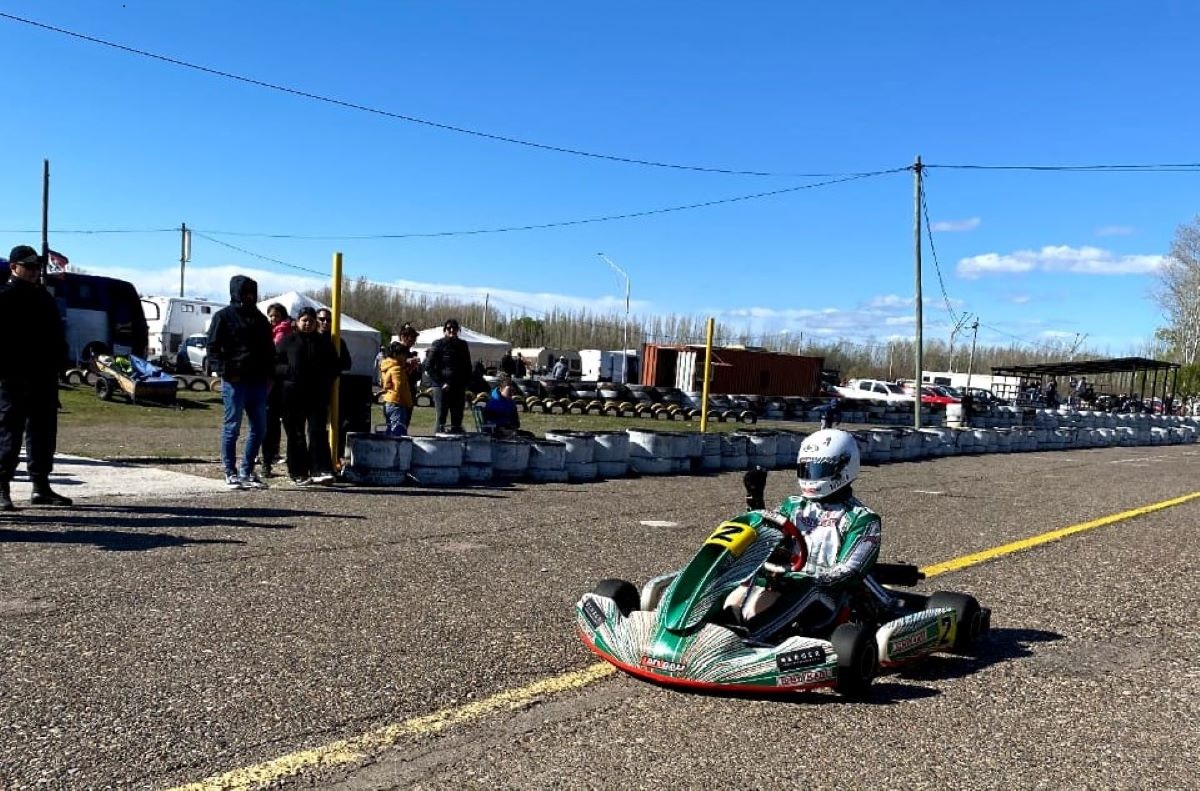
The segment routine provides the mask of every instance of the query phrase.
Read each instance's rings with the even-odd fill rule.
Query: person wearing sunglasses
[[[316,332],[326,336],[331,336],[332,332],[332,315],[329,309],[325,308],[316,309]],[[343,372],[350,369],[352,363],[352,359],[345,340],[339,336],[339,345],[340,371]]]
[[[0,313],[4,318],[7,330],[5,340],[0,346],[0,511],[16,510],[11,498],[10,484],[17,468],[23,439],[27,440],[27,470],[33,486],[32,506],[72,506],[71,499],[54,492],[49,485],[56,445],[58,398],[58,373],[69,355],[63,325],[55,300],[38,281],[45,261],[32,246],[19,245],[10,252],[8,267],[11,277],[0,289]]]
[[[426,360],[426,369],[434,385],[432,392],[436,414],[435,432],[463,433],[462,423],[465,405],[466,390],[472,379],[472,364],[469,346],[460,336],[461,327],[457,319],[451,318],[443,324],[443,337],[436,340],[431,344]]]

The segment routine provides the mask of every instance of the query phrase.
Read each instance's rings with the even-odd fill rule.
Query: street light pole
[[[627,273],[602,252],[597,254],[613,269],[625,279],[625,317],[623,325],[623,342],[621,364],[621,385],[627,384],[628,361],[627,357],[630,303],[630,279]]]

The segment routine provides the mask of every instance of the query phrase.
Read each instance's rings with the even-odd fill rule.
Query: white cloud
[[[1155,272],[1164,265],[1164,255],[1120,255],[1097,247],[1085,246],[1077,248],[1065,245],[1043,246],[1040,250],[1023,250],[1008,254],[988,253],[961,259],[955,268],[959,275],[968,278],[976,278],[987,274],[1006,273],[1021,273],[1035,271],[1106,275],[1145,274]]]
[[[1127,236],[1131,235],[1136,231],[1132,226],[1112,225],[1110,226],[1104,226],[1096,229],[1095,235],[1102,237],[1119,236]]]
[[[490,287],[402,280],[396,280],[385,284],[414,294],[457,298],[467,301],[483,301],[486,294],[490,304],[503,313],[524,312],[539,315],[556,307],[572,310],[585,308],[597,314],[624,313],[624,298],[616,295],[592,298],[545,292],[527,292]],[[286,274],[243,266],[226,265],[211,267],[190,267],[185,270],[186,296],[222,303],[229,302],[229,279],[235,275],[245,275],[257,280],[262,298],[290,291],[314,291],[329,285],[329,279],[303,274]],[[87,266],[87,273],[119,278],[132,282],[143,296],[162,295],[177,295],[179,291],[179,270],[174,267],[157,270],[134,269],[126,267]],[[633,313],[649,310],[652,306],[648,301],[631,300],[630,309]]]
[[[972,217],[967,219],[957,220],[935,221],[930,223],[930,230],[937,232],[966,232],[976,230],[981,224],[981,218],[977,217]]]
[[[912,306],[914,302],[914,298],[894,295],[885,295],[871,298],[867,303],[868,307],[875,308],[908,308]]]
[[[1012,297],[1010,301],[1015,304],[1028,304],[1031,300],[1031,296],[1027,294],[1020,294]]]

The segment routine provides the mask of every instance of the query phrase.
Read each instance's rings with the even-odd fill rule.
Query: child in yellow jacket
[[[399,342],[394,342],[389,346],[388,355],[380,362],[380,377],[383,390],[383,405],[388,434],[395,436],[406,436],[414,405],[410,386],[408,369],[410,364],[406,357],[406,350]]]

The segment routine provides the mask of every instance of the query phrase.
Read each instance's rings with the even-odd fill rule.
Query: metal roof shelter
[[[1109,386],[1120,388],[1126,393],[1138,393],[1141,400],[1146,401],[1146,391],[1149,384],[1150,396],[1162,398],[1164,404],[1169,404],[1168,393],[1173,396],[1176,390],[1180,364],[1139,357],[1126,357],[1097,360],[1080,360],[1026,365],[992,366],[993,375],[1016,377],[1022,381],[1022,388],[1029,381],[1040,382],[1048,378],[1065,377],[1088,377],[1095,385],[1097,376],[1104,377]]]

